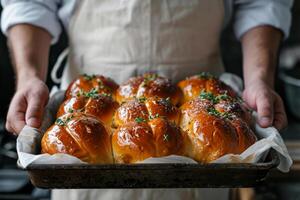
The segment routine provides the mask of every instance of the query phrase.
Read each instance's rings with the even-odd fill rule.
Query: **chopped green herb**
[[[81,89],[78,91],[77,92],[76,96],[79,97],[85,94],[85,92]]]
[[[232,100],[232,99],[227,93],[227,92],[226,90],[224,94],[221,94],[215,97],[216,101],[219,102],[221,100]]]
[[[212,107],[210,107],[207,109],[208,113],[208,114],[218,117],[220,117],[221,113],[214,108]]]
[[[143,103],[148,99],[145,97],[141,97],[139,99],[138,97],[138,101],[141,103]]]
[[[150,81],[156,80],[155,79],[159,76],[157,74],[153,73],[148,73],[150,74],[146,74],[145,73],[144,78]]]
[[[144,74],[144,79],[142,83],[141,82],[141,87],[144,87],[148,85],[150,81],[153,81],[159,76],[156,74],[149,73],[151,74]]]
[[[205,99],[211,101],[213,104],[217,103],[215,96],[210,92],[206,92],[203,90],[202,90],[199,96],[201,100],[202,99]]]
[[[233,116],[233,114],[229,112],[223,112],[222,114],[221,112],[221,117],[225,119],[231,119]]]
[[[222,112],[222,113],[217,110],[213,107],[210,107],[207,109],[208,113],[209,114],[213,116],[219,117],[225,119],[229,119],[233,116],[232,113],[228,112]]]
[[[202,72],[197,75],[199,77],[197,78],[204,79],[217,78],[215,76],[208,72]]]
[[[65,126],[73,117],[73,115],[72,115],[68,116],[68,117],[64,119],[63,117],[56,119],[55,124],[61,126]]]
[[[161,116],[157,113],[153,116],[154,115],[149,115],[149,120],[155,119],[160,117]]]
[[[68,111],[69,113],[73,113],[75,111],[71,108],[69,108]]]
[[[142,87],[146,87],[148,85],[149,81],[150,80],[144,79],[140,86]]]
[[[89,81],[96,77],[96,75],[92,74],[94,75],[91,75],[83,74],[84,79]]]
[[[87,97],[94,98],[98,98],[99,97],[99,93],[97,92],[99,92],[97,88],[94,88],[92,89],[88,92],[84,93],[84,96]]]
[[[135,121],[138,123],[142,123],[147,121],[143,118],[139,117],[138,117],[134,119],[136,120]]]
[[[56,119],[55,124],[60,126],[64,126],[65,124],[65,123],[61,118],[57,118],[59,119]]]
[[[101,79],[97,79],[98,85],[100,86],[104,85],[103,81]]]

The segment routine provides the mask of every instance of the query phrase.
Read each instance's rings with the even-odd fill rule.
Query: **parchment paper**
[[[64,91],[57,91],[50,99],[46,108],[42,125],[40,130],[27,126],[24,127],[17,139],[17,151],[19,158],[18,163],[20,167],[25,168],[31,164],[66,164],[85,163],[73,156],[65,154],[56,154],[52,155],[46,154],[40,154],[40,142],[43,134],[52,123],[54,122],[57,109],[63,100],[64,95]],[[254,131],[259,139],[256,143],[251,146],[240,155],[227,154],[212,162],[215,163],[255,163],[259,161],[263,161],[271,148],[273,148],[278,154],[280,162],[278,169],[283,172],[288,172],[292,164],[292,160],[288,153],[287,149],[279,132],[274,127],[262,128],[257,124],[255,124]],[[180,156],[172,155],[167,157],[155,158],[148,158],[141,163],[198,163],[191,158]],[[224,73],[220,78],[240,94],[242,90],[242,82],[240,78],[232,74]],[[253,115],[256,119],[256,114],[254,111]]]

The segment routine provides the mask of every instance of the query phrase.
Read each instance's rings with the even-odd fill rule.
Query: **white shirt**
[[[75,9],[77,0],[0,0],[4,9],[3,10],[1,20],[1,28],[4,34],[6,34],[9,28],[14,25],[22,23],[28,23],[43,28],[49,32],[53,36],[52,43],[57,41],[62,30],[62,24],[68,32],[68,25],[71,17]],[[225,14],[224,27],[233,17],[234,23],[234,30],[237,38],[239,39],[247,31],[254,27],[262,25],[269,25],[280,29],[284,34],[285,38],[287,38],[291,24],[291,14],[290,10],[294,0],[224,0]]]

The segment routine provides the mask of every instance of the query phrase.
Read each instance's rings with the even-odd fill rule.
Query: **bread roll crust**
[[[209,113],[209,108],[211,108],[211,104],[206,100],[202,100],[197,98],[182,105],[182,116],[180,124],[182,128],[187,134],[192,145],[191,149],[187,147],[188,151],[186,154],[199,162],[206,163],[214,160],[226,154],[231,153],[238,153],[237,147],[238,145],[238,137],[236,132],[229,122],[222,119],[214,115]]]
[[[92,96],[78,95],[78,96],[67,99],[61,104],[57,113],[57,118],[68,113],[72,113],[79,112],[86,114],[91,115],[95,117],[102,122],[108,127],[112,127],[112,119],[115,112],[118,107],[119,106],[117,102],[112,99],[112,97],[106,95],[100,94],[99,94]]]
[[[183,135],[181,131],[175,124],[170,122],[164,118],[156,118],[146,122],[136,122],[134,121],[126,123],[120,126],[113,134],[112,139],[112,144],[114,157],[116,163],[132,163],[139,162],[151,157],[159,157],[166,156],[174,154],[179,155],[183,155],[184,151],[183,141]]]
[[[170,80],[164,77],[158,76],[157,74],[149,73],[144,74],[144,75],[131,78],[131,79],[123,84],[122,83],[117,91],[116,98],[119,103],[125,102],[134,98],[145,98],[154,97],[156,96],[160,98],[170,98],[171,103],[175,105],[177,105],[178,104],[182,94],[181,93],[180,89],[176,86],[172,84]]]
[[[123,124],[134,121],[138,120],[139,121],[147,121],[150,119],[161,117],[167,118],[169,120],[177,124],[179,123],[180,112],[178,108],[171,103],[168,99],[164,99],[156,97],[152,97],[148,98],[138,99],[133,99],[123,103],[117,110],[115,114],[114,120],[114,126],[117,127]]]
[[[89,75],[83,74],[85,75],[81,75],[70,84],[66,91],[65,98],[66,99],[76,96],[81,93],[85,92],[86,93],[90,92],[94,90],[99,94],[108,94],[115,98],[115,93],[119,86],[111,79],[107,77],[100,75]]]
[[[136,122],[130,122],[121,126],[113,133],[112,138],[112,145],[114,157],[116,163],[133,163],[145,160],[147,158],[151,157],[155,157],[156,152],[155,151],[155,146],[153,138],[153,134],[151,129],[147,123],[141,122],[140,123]]]
[[[183,155],[184,152],[183,147],[184,137],[182,132],[178,126],[177,126],[173,123],[163,118],[156,118],[154,119],[149,121],[149,126],[151,127],[154,139],[154,143],[156,147],[156,157],[159,157],[171,155]]]
[[[181,81],[177,84],[178,86],[181,90],[183,94],[183,97],[180,102],[182,104],[191,100],[200,96],[201,91],[210,92],[214,95],[218,95],[226,93],[227,94],[232,97],[237,97],[236,93],[227,85],[223,82],[219,80],[219,79],[208,73],[200,73],[199,75],[195,75],[187,78],[186,79]]]
[[[44,135],[41,142],[42,153],[56,154],[54,153],[64,153],[72,155],[84,161],[92,164],[113,163],[110,135],[102,123],[92,116],[80,113],[76,113],[72,114],[67,114],[58,119],[56,123],[49,128]]]

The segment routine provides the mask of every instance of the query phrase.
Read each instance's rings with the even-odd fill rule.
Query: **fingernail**
[[[31,126],[32,127],[39,128],[40,124],[40,120],[36,118],[29,118],[27,121],[27,125]]]
[[[259,119],[260,123],[261,124],[265,126],[267,126],[271,125],[271,119],[267,117],[262,117]]]

